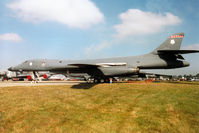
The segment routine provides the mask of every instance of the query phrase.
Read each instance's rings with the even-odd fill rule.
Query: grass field
[[[100,84],[96,85],[92,84],[83,84],[71,86],[40,86],[18,87],[8,87],[0,88],[0,132],[3,133],[11,132],[24,133],[29,133],[33,132],[38,133],[53,132],[51,133],[62,132],[83,132],[88,133],[92,132],[107,133],[140,133],[144,132],[154,133],[158,132],[167,133],[199,133],[199,87],[198,83],[187,84],[175,83],[149,83],[151,84],[140,83],[128,84],[117,83],[113,84]]]

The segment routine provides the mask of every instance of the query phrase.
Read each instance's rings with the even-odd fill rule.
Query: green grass
[[[53,132],[51,133],[60,132],[84,132],[86,133],[93,132],[106,133],[104,132],[113,133],[117,132],[120,133],[139,133],[146,132],[153,133],[157,132],[166,133],[199,133],[199,84],[185,84],[177,83],[173,84],[169,83],[153,83],[149,84],[141,83],[128,84],[116,83],[114,84],[103,84],[93,85],[83,84],[72,86],[40,86],[18,87],[8,87],[0,88],[0,132],[8,132],[29,133],[33,132],[38,133]]]

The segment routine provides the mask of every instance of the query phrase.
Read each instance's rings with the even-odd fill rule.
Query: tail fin
[[[153,53],[157,54],[157,51],[160,50],[179,50],[184,36],[184,33],[177,33],[173,35],[172,35],[166,40],[158,47],[151,53]]]

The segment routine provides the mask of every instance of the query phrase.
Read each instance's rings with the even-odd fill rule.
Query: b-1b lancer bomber
[[[105,81],[109,82],[108,79],[110,78],[137,75],[141,75],[145,74],[139,70],[146,69],[168,69],[185,67],[190,66],[188,62],[184,61],[182,54],[194,53],[199,52],[198,50],[180,50],[181,43],[185,33],[178,33],[173,35],[172,35],[158,47],[150,53],[144,55],[138,56],[119,57],[113,58],[98,59],[82,60],[76,60],[72,61],[62,60],[40,59],[27,60],[21,64],[17,65],[18,66],[11,67],[7,70],[14,71],[31,71],[34,77],[36,77],[38,71],[49,71],[53,73],[68,75],[73,74],[86,74],[93,78],[95,82],[105,82]]]

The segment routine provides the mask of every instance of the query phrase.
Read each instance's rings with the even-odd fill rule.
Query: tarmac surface
[[[35,86],[50,85],[76,85],[80,83],[87,83],[84,81],[42,81],[38,83],[31,83],[31,81],[0,81],[0,87],[5,87],[20,86]]]

